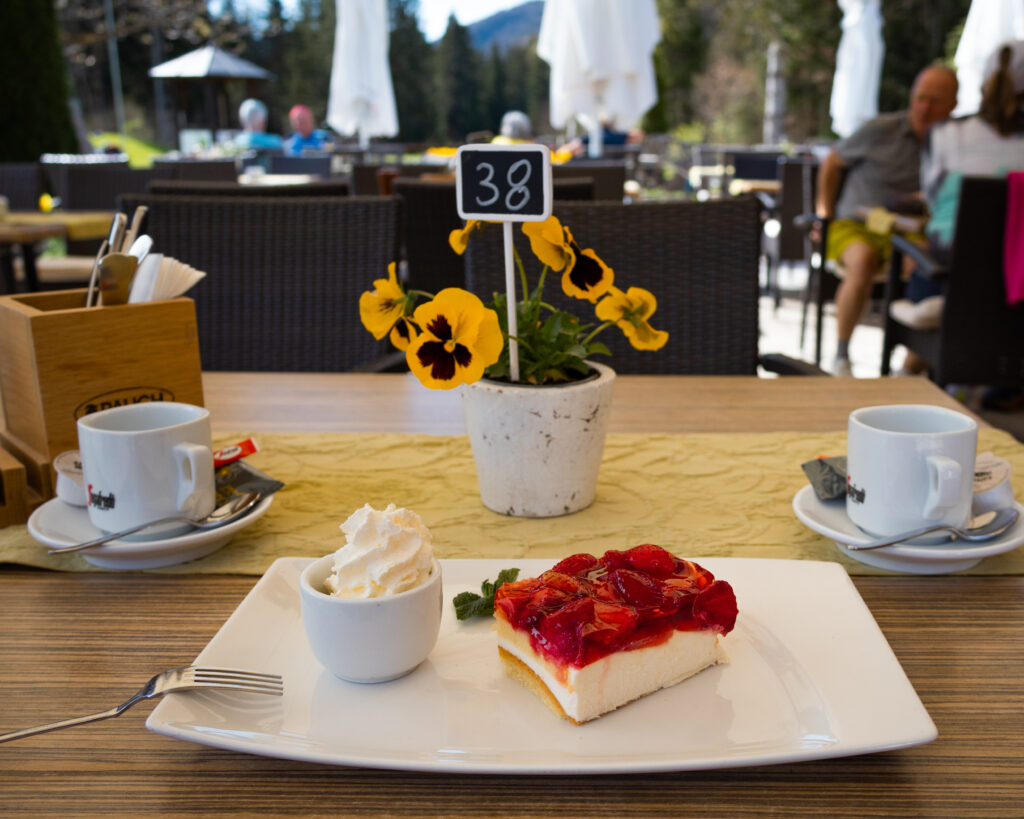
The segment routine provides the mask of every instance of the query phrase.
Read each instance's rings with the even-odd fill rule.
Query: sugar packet
[[[832,500],[846,496],[847,462],[846,456],[840,456],[828,457],[820,456],[801,465],[811,484],[819,500]]]

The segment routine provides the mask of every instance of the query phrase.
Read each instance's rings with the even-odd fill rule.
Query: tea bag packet
[[[274,479],[248,464],[243,460],[236,460],[217,469],[215,473],[216,494],[218,506],[228,502],[234,497],[243,495],[252,491],[258,492],[262,498],[268,497],[286,485],[282,482]]]
[[[833,457],[820,457],[801,465],[811,484],[817,497],[821,500],[832,500],[845,497],[846,490],[847,461],[846,456],[835,456]]]
[[[1014,494],[1010,479],[1012,468],[1009,462],[988,451],[977,455],[975,466],[973,488],[972,514],[976,515],[989,511],[1003,509],[1014,504]]]

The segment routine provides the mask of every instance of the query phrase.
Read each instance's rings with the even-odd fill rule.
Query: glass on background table
[[[1019,815],[1024,789],[1017,762],[1024,752],[1024,577],[927,577],[884,575],[852,578],[939,731],[937,740],[914,748],[847,758],[705,771],[576,776],[426,773],[324,765],[236,753],[180,741],[145,730],[146,707],[110,720],[1,746],[0,788],[5,808],[15,813],[44,812],[337,812],[346,815],[711,815],[802,814],[989,817]],[[203,650],[254,585],[253,576],[50,572],[6,565],[0,567],[0,731],[107,708],[158,670],[188,663]],[[844,431],[849,410],[874,403],[956,404],[924,379],[867,380],[812,378],[778,379],[641,376],[620,378],[609,424],[612,433]],[[458,394],[428,392],[403,375],[210,373],[204,376],[205,396],[217,432],[402,432],[458,435],[464,431]],[[806,616],[828,618],[824,610]]]

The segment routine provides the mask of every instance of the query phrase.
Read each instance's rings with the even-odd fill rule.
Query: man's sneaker
[[[853,377],[852,366],[848,358],[837,358],[834,362],[832,369],[833,375],[837,377]]]

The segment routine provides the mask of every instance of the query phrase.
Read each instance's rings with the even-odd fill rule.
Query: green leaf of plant
[[[494,610],[494,597],[496,592],[504,583],[514,581],[518,576],[519,568],[502,569],[493,583],[489,580],[484,580],[481,586],[481,596],[471,592],[461,592],[452,599],[458,621],[465,620],[473,617],[491,615]]]

